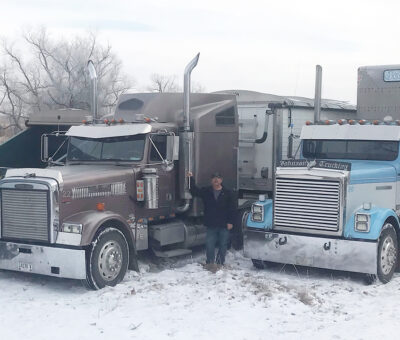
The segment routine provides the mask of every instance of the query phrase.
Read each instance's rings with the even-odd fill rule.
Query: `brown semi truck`
[[[98,119],[95,114],[82,125],[70,127],[65,134],[57,133],[43,134],[43,157],[50,162],[47,168],[22,168],[8,169],[0,184],[1,213],[0,228],[0,269],[13,270],[83,280],[92,290],[114,285],[121,281],[128,269],[138,269],[136,252],[151,248],[157,256],[168,257],[190,253],[190,248],[205,243],[205,228],[201,222],[202,210],[201,202],[190,195],[189,182],[185,175],[187,171],[193,171],[197,185],[207,185],[211,173],[218,170],[224,175],[225,184],[234,189],[237,185],[237,151],[238,135],[237,108],[235,96],[218,94],[190,94],[190,73],[197,63],[198,55],[185,69],[185,89],[183,94],[127,94],[120,97],[115,114],[107,119]],[[61,163],[52,160],[47,151],[50,136],[64,136],[67,149],[66,158]]]

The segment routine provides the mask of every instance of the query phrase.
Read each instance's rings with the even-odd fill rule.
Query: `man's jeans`
[[[215,263],[215,249],[218,244],[219,250],[217,256],[217,263],[223,265],[225,262],[225,257],[227,249],[229,238],[229,231],[226,227],[222,228],[213,228],[207,227],[206,244],[206,256],[207,258],[206,263]]]

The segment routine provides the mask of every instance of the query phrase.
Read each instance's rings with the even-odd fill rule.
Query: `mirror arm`
[[[163,162],[165,162],[165,160],[162,156],[155,144],[152,139],[150,135],[149,138],[149,139],[152,145],[155,149],[162,161]]]

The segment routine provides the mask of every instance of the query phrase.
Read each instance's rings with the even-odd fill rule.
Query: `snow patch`
[[[284,339],[313,338],[318,334],[318,339],[373,339],[393,334],[399,327],[400,276],[396,274],[393,280],[385,285],[378,283],[366,287],[361,275],[289,266],[275,265],[265,270],[254,269],[250,260],[244,258],[240,252],[229,252],[227,258],[228,265],[214,274],[203,269],[204,256],[202,251],[190,256],[172,260],[168,259],[155,264],[144,256],[139,263],[140,273],[130,271],[121,284],[98,291],[88,291],[77,281],[12,272],[0,271],[0,300],[3,307],[0,311],[0,330],[2,339],[93,339],[211,339],[215,338],[244,339]]]

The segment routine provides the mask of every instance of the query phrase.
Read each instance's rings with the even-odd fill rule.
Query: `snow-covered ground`
[[[198,251],[195,255],[155,265],[145,258],[140,261],[141,273],[130,272],[121,285],[99,291],[87,291],[79,282],[12,272],[0,271],[0,340],[27,339],[33,340],[78,339],[230,339],[359,339],[398,338],[400,330],[400,274],[396,275],[390,283],[385,285],[378,283],[366,286],[361,275],[342,273],[312,269],[276,266],[266,270],[255,270],[248,259],[243,258],[240,252],[230,252],[227,259],[228,267],[214,274],[203,269],[200,263],[204,261],[203,253]]]

